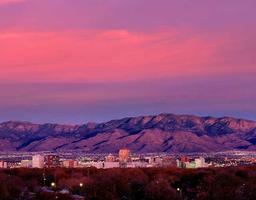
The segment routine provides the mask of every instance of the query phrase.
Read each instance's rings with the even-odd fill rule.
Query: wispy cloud
[[[24,32],[14,31],[0,33],[0,41],[1,45],[0,54],[0,74],[1,82],[12,81],[21,82],[28,81],[51,82],[67,81],[76,82],[101,82],[145,80],[155,78],[165,78],[182,77],[186,78],[200,76],[211,76],[215,74],[229,74],[231,69],[233,73],[255,73],[255,68],[256,60],[253,53],[256,48],[255,44],[251,43],[254,38],[254,34],[247,34],[246,38],[239,32],[234,30],[234,33],[220,36],[211,36],[188,29],[175,29],[165,28],[150,32],[144,33],[118,29],[100,30],[73,30],[61,32],[38,32],[28,31]]]
[[[143,79],[147,79],[152,77],[159,78],[163,77],[190,76],[207,72],[209,70],[212,72],[217,69],[212,68],[208,69],[204,67],[212,60],[212,56],[219,44],[218,41],[207,41],[201,36],[187,30],[185,35],[183,30],[167,28],[148,33],[140,33],[123,30],[109,29],[111,30],[74,30],[62,32],[4,32],[0,33],[0,40],[1,44],[0,55],[1,62],[0,67],[1,81],[12,79],[18,81],[33,79],[39,81],[54,81],[58,80],[75,82],[83,80],[88,82],[117,81],[123,81]],[[8,74],[11,76],[4,75]]]

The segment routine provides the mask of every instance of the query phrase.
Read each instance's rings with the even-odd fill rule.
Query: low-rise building
[[[78,161],[76,160],[63,160],[62,162],[62,166],[66,168],[77,168],[78,166]]]
[[[105,169],[112,168],[119,168],[120,164],[119,166],[119,162],[104,162],[103,166]]]
[[[200,158],[196,158],[195,161],[195,168],[201,168],[208,167],[208,164],[206,163],[204,158],[202,157],[198,157]]]
[[[0,161],[0,168],[8,168],[8,163],[4,161]]]
[[[20,167],[25,168],[31,168],[32,166],[32,160],[21,160],[21,164]]]

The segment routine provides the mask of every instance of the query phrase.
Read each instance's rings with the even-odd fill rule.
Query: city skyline
[[[256,60],[255,55],[256,48],[255,27],[256,15],[254,11],[256,2],[252,0],[225,0],[221,2],[213,1],[162,0],[158,1],[148,0],[108,0],[104,1],[94,0],[79,0],[75,1],[67,0],[0,0],[0,68],[0,121],[16,120],[23,121],[80,124],[87,122],[101,122],[131,116],[151,115],[161,113],[191,114],[203,116],[230,116],[256,120],[256,97],[255,89]]]

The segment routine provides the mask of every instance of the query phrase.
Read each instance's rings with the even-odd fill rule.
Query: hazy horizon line
[[[117,118],[112,118],[107,120],[97,121],[88,120],[83,123],[61,122],[55,122],[50,120],[45,122],[41,121],[26,120],[12,119],[0,121],[0,125],[1,124],[8,122],[19,122],[37,124],[41,125],[46,124],[50,124],[69,125],[81,125],[93,123],[95,124],[99,124],[106,123],[111,121],[120,120],[128,118],[146,117],[150,117],[162,115],[167,115],[186,116],[190,116],[203,118],[207,118],[207,117],[219,119],[224,118],[231,118],[239,120],[256,121],[255,118],[238,117],[230,115],[213,115],[215,114],[209,115],[205,115],[186,113],[181,113],[163,112],[159,112],[161,113],[153,114],[148,114],[132,115],[134,116],[129,115]]]

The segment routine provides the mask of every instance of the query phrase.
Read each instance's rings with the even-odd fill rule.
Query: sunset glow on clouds
[[[233,73],[242,70],[250,73],[255,71],[255,63],[253,51],[254,46],[250,47],[245,46],[250,44],[243,43],[243,39],[238,35],[234,35],[233,38],[223,37],[214,37],[210,39],[203,35],[187,30],[176,30],[162,29],[158,31],[149,33],[143,33],[129,32],[125,30],[78,30],[58,32],[4,32],[0,33],[1,50],[0,48],[1,70],[0,78],[2,82],[8,81],[19,82],[60,82],[64,81],[79,82],[103,82],[108,81],[113,82],[163,78],[170,78],[179,76],[186,77],[191,77],[203,75],[212,75],[220,73],[229,73],[232,68]],[[253,35],[246,39],[255,39]],[[242,63],[244,68],[240,68]],[[241,52],[246,55],[241,55]]]
[[[256,97],[254,93],[256,82],[253,77],[256,72],[256,45],[255,30],[256,17],[252,8],[254,1],[233,1],[232,6],[226,1],[218,4],[210,0],[208,5],[202,1],[192,4],[188,1],[161,1],[157,4],[153,1],[122,1],[108,0],[103,2],[97,0],[77,1],[65,0],[39,1],[41,0],[13,1],[0,1],[0,120],[12,119],[21,120],[62,122],[84,122],[89,120],[100,121],[122,116],[165,112],[188,113],[207,115],[232,115],[240,117],[256,118],[255,102]],[[217,7],[214,12],[211,7]],[[133,11],[133,15],[128,14]]]
[[[106,30],[102,31],[80,30],[79,31],[59,32],[21,32],[1,33],[0,38],[1,43],[0,56],[3,66],[1,76],[1,81],[28,81],[57,82],[61,81],[84,82],[124,81],[137,80],[152,78],[183,76],[191,76],[208,72],[209,70],[203,66],[208,64],[218,47],[218,41],[207,41],[195,35],[181,36],[179,32],[166,30],[154,33],[135,33],[122,30]],[[210,72],[215,71],[215,69],[210,69]]]

